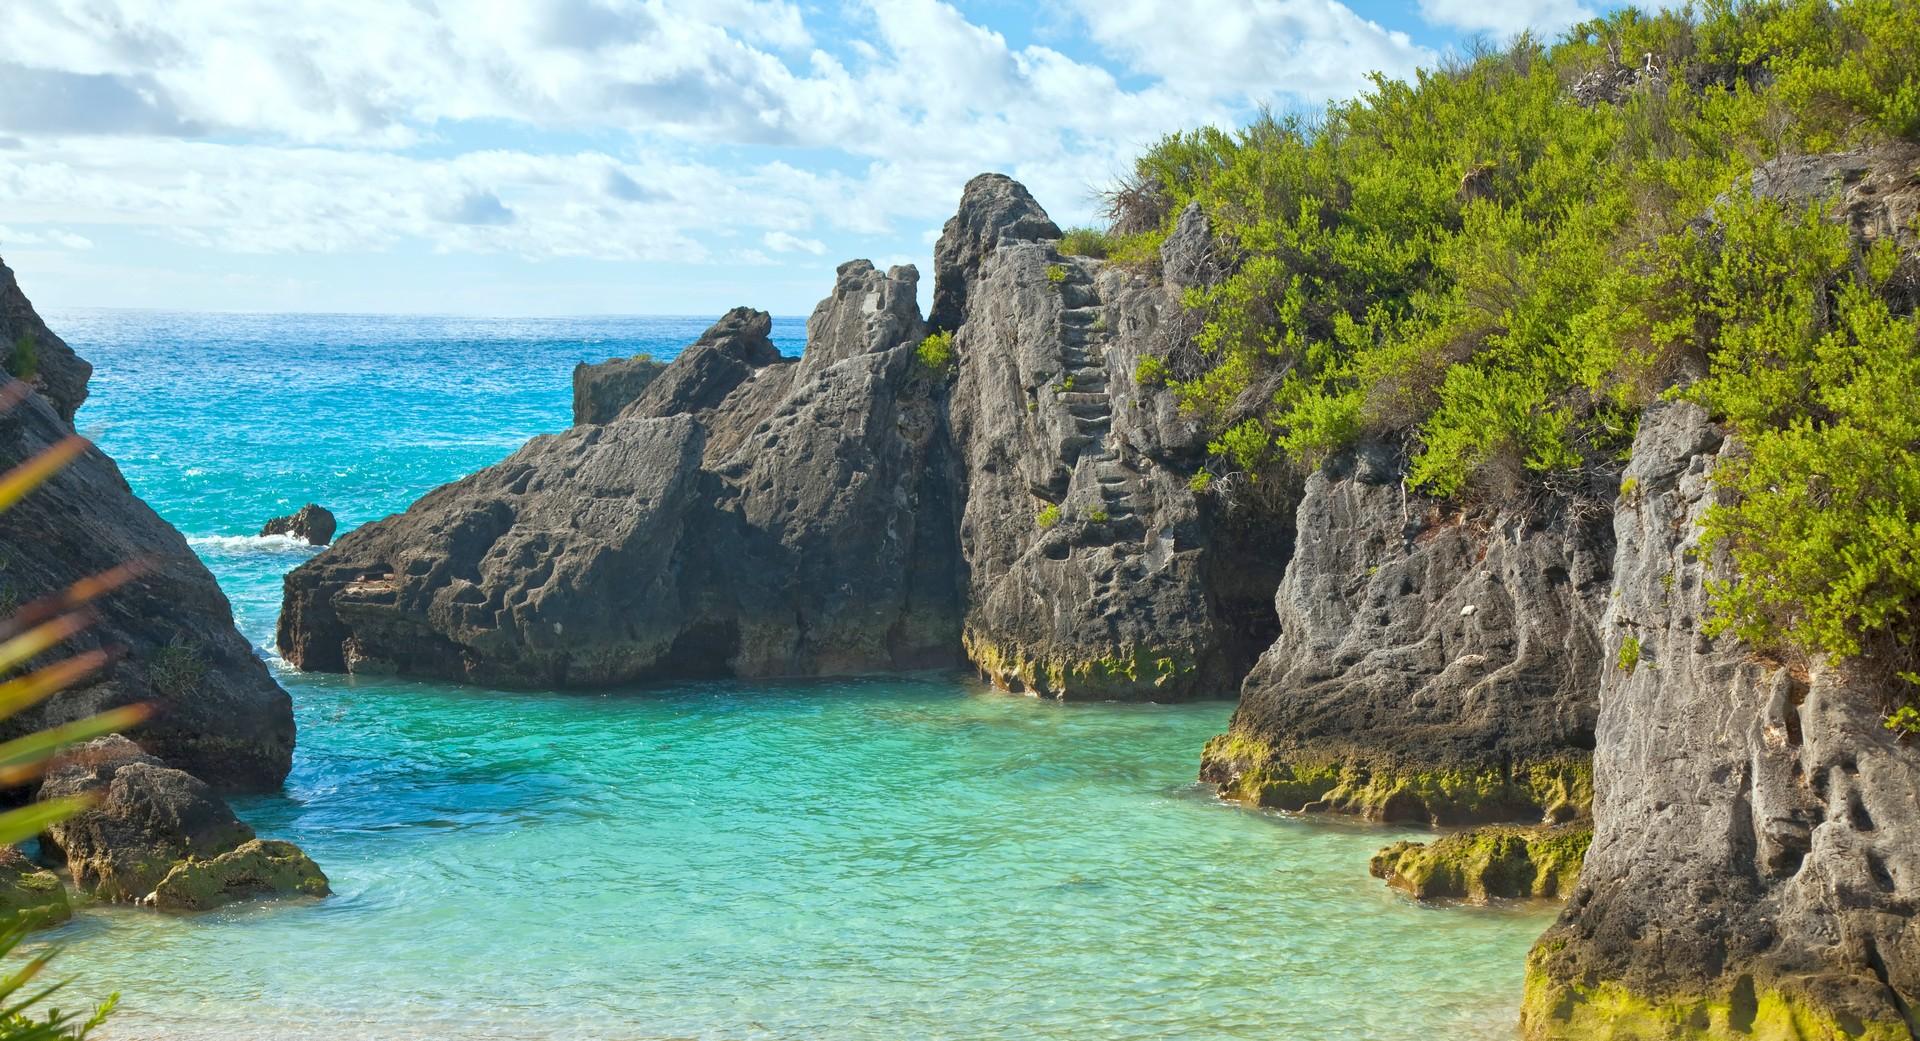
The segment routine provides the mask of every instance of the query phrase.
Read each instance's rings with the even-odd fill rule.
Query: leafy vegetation
[[[24,332],[14,341],[5,360],[4,368],[7,374],[22,380],[32,380],[38,375],[39,363],[37,343],[32,332]]]
[[[1109,196],[1116,231],[1165,237],[1182,208],[1197,202],[1210,221],[1230,274],[1186,295],[1201,322],[1194,348],[1135,373],[1140,383],[1165,382],[1210,431],[1215,477],[1259,483],[1302,471],[1364,436],[1403,443],[1413,489],[1456,502],[1557,503],[1611,492],[1643,407],[1672,392],[1702,403],[1744,448],[1717,476],[1734,495],[1706,516],[1706,537],[1729,550],[1740,578],[1712,588],[1719,626],[1760,645],[1888,659],[1920,683],[1912,639],[1920,603],[1920,413],[1897,407],[1920,381],[1912,296],[1895,291],[1896,258],[1887,243],[1866,249],[1824,209],[1755,199],[1740,186],[1755,166],[1776,158],[1920,139],[1920,3],[1915,0],[1710,0],[1692,9],[1651,14],[1629,9],[1578,25],[1552,46],[1528,37],[1400,82],[1376,77],[1370,91],[1311,120],[1265,116],[1236,133],[1208,127],[1161,140]]]
[[[1105,231],[1088,227],[1077,227],[1066,230],[1057,248],[1062,255],[1096,258],[1107,258],[1112,247],[1111,236]]]
[[[1051,264],[1045,270],[1045,276],[1048,282],[1056,285],[1065,282],[1068,277],[1068,270],[1066,266],[1061,264]]]
[[[184,697],[198,690],[206,675],[208,663],[200,645],[181,637],[176,637],[166,645],[156,650],[150,657],[147,664],[148,678],[154,689],[172,698]]]
[[[1627,636],[1623,640],[1617,655],[1617,668],[1623,672],[1632,673],[1640,662],[1642,654],[1642,641],[1636,636]]]
[[[943,379],[957,371],[958,361],[953,345],[953,337],[951,331],[939,331],[926,336],[916,349],[916,356],[919,363],[930,375]]]
[[[1036,525],[1043,530],[1050,529],[1058,524],[1062,515],[1059,506],[1055,504],[1049,504],[1041,509],[1036,517]]]

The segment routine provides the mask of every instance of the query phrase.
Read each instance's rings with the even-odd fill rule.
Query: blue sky
[[[740,303],[802,315],[827,291],[840,261],[916,262],[927,276],[932,243],[968,176],[994,169],[1022,178],[1061,224],[1092,222],[1095,192],[1160,134],[1201,124],[1237,125],[1259,106],[1311,110],[1359,91],[1372,69],[1403,76],[1477,36],[1500,41],[1527,27],[1551,35],[1587,14],[1576,0],[1424,0],[1411,4],[1283,0],[973,0],[326,0],[5,0],[0,26],[0,251],[39,306],[491,314],[713,314]]]

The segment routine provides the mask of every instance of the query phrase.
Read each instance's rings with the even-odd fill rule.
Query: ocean
[[[1195,777],[1200,746],[1226,725],[1231,705],[1062,705],[996,693],[960,673],[794,683],[703,682],[595,692],[525,693],[293,672],[271,650],[282,575],[313,552],[289,539],[253,536],[265,520],[312,500],[335,510],[345,530],[399,510],[431,488],[500,459],[532,435],[568,425],[572,364],[640,353],[671,359],[709,320],[659,317],[539,319],[74,311],[45,317],[97,370],[77,424],[117,460],[135,491],[185,534],[232,599],[239,624],[295,699],[300,742],[284,793],[234,804],[262,836],[296,841],[329,873],[336,895],[322,901],[253,904],[190,917],[94,906],[52,934],[67,1007],[119,990],[122,1007],[101,1037],[129,1039],[792,1039],[796,1041],[1247,1039],[1299,1041],[1470,1041],[1513,1037],[1526,949],[1552,917],[1541,906],[1422,907],[1367,877],[1368,856],[1412,831],[1258,812],[1220,803]],[[797,354],[803,320],[776,319],[775,342]]]

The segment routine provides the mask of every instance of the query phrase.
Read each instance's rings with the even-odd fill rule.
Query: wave
[[[187,535],[187,543],[196,550],[211,550],[234,554],[296,554],[309,555],[316,552],[321,548],[309,544],[305,539],[289,535]]]

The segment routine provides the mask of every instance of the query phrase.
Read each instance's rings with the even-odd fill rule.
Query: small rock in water
[[[310,503],[300,508],[295,514],[271,519],[260,532],[261,536],[288,535],[304,539],[315,547],[330,544],[338,524],[333,514],[323,507]]]

